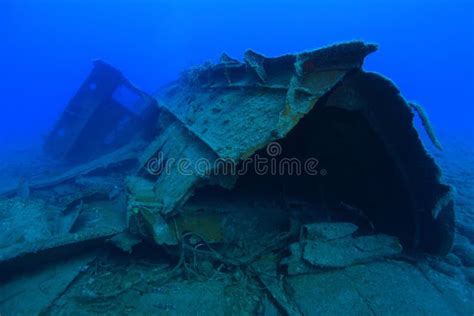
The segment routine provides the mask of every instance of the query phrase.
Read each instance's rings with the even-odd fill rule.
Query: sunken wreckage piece
[[[94,61],[94,67],[91,73],[67,106],[60,119],[46,139],[44,147],[46,152],[59,159],[74,163],[83,163],[115,150],[134,140],[138,134],[145,136],[150,133],[157,115],[157,108],[155,99],[143,92],[126,79],[119,71],[102,61]]]
[[[376,50],[376,46],[357,42],[351,42],[295,55],[268,58],[251,51],[247,52],[242,63],[224,55],[218,65],[208,64],[185,72],[180,79],[168,86],[158,97],[159,103],[171,113],[160,124],[163,130],[141,158],[144,173],[152,174],[156,198],[160,205],[155,211],[158,216],[170,217],[177,214],[192,194],[198,200],[203,187],[219,185],[227,189],[266,194],[269,187],[277,195],[296,195],[331,209],[344,208],[359,209],[375,231],[397,236],[405,247],[437,254],[447,254],[452,247],[454,232],[454,208],[451,187],[440,182],[440,170],[421,142],[413,125],[414,113],[391,81],[377,74],[364,72],[361,68],[365,57]],[[221,175],[218,170],[193,170],[192,176],[183,174],[176,165],[165,172],[149,172],[150,161],[160,155],[161,162],[185,158],[195,166],[200,159],[240,162],[257,154],[270,158],[264,147],[277,140],[282,150],[280,158],[297,159],[315,157],[328,175],[289,177],[259,176],[251,172],[239,177]],[[224,194],[220,190],[211,188],[211,193]],[[219,168],[223,165],[210,163],[210,168]],[[278,191],[279,184],[284,188]]]
[[[158,244],[178,245],[181,235],[194,230],[211,242],[223,241],[233,226],[223,225],[221,215],[209,214],[187,216],[184,211],[197,201],[216,197],[243,196],[281,198],[285,210],[291,214],[300,203],[293,203],[292,199],[303,200],[329,212],[329,220],[333,220],[331,211],[342,213],[342,218],[354,210],[364,215],[348,218],[361,227],[370,226],[369,231],[397,236],[405,248],[442,255],[448,253],[452,245],[454,232],[454,208],[450,187],[440,182],[440,170],[424,148],[413,125],[414,114],[395,86],[388,80],[376,74],[364,72],[361,68],[365,57],[376,50],[376,46],[352,42],[294,55],[270,58],[248,51],[242,63],[224,55],[218,64],[208,64],[188,70],[176,81],[167,86],[155,99],[140,91],[125,79],[121,73],[103,62],[96,62],[93,70],[69,105],[45,144],[45,151],[69,163],[77,164],[60,176],[39,181],[30,186],[32,196],[61,185],[84,183],[83,177],[120,173],[119,187],[127,187],[128,210],[127,221],[129,233],[124,234],[122,224],[113,232],[106,230],[104,234],[87,234],[95,230],[88,226],[81,241],[110,239],[128,252],[143,238],[149,238]],[[274,158],[274,153],[267,153],[266,146],[278,141],[281,151],[277,158],[318,159],[321,173],[324,167],[326,175],[276,176],[268,175],[260,176],[250,169],[244,176],[221,172],[224,165],[212,162],[225,161],[240,164],[256,155]],[[34,251],[45,252],[50,261],[56,248],[61,254],[74,244],[74,234],[67,234]],[[192,167],[204,159],[217,170],[197,168],[183,173],[177,163],[161,164],[185,159]],[[0,264],[10,267],[30,253],[15,247]],[[314,221],[311,214],[299,215],[303,224]],[[110,113],[110,122],[101,124]]]
[[[112,240],[127,230],[127,205],[123,185],[125,176],[136,172],[137,158],[141,153],[154,126],[158,111],[156,100],[138,89],[132,84],[116,69],[101,61],[95,61],[93,70],[68,105],[59,121],[47,138],[44,147],[45,152],[58,160],[52,163],[52,170],[44,170],[45,174],[21,182],[18,187],[6,188],[0,192],[0,213],[2,213],[2,227],[0,251],[0,279],[10,278],[12,271],[19,272],[28,268],[31,261],[46,263],[55,260],[61,260],[68,256],[100,247],[107,241]]]

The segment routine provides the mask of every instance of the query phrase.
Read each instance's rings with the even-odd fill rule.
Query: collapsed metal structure
[[[1,249],[0,261],[5,272],[26,264],[30,256],[50,258],[73,245],[91,247],[101,241],[110,239],[122,249],[129,250],[144,238],[162,245],[178,245],[181,236],[192,230],[212,242],[225,242],[233,226],[222,222],[224,215],[215,210],[222,201],[274,201],[286,214],[276,212],[266,216],[272,218],[281,217],[276,226],[287,224],[296,217],[302,226],[318,217],[350,218],[368,231],[397,236],[405,249],[444,255],[450,251],[454,237],[454,208],[451,188],[440,181],[440,169],[425,149],[413,125],[414,111],[391,81],[377,74],[362,70],[363,58],[376,50],[376,46],[359,42],[350,42],[298,54],[269,58],[252,51],[246,52],[243,63],[224,54],[218,64],[207,64],[188,70],[154,97],[147,95],[125,79],[121,73],[103,62],[95,62],[93,70],[70,103],[45,143],[45,151],[70,166],[57,176],[29,183],[29,198],[44,201],[43,209],[59,209],[56,221],[57,231],[40,244],[30,241]],[[269,156],[264,147],[277,141],[283,150],[282,158],[302,159],[314,156],[328,173],[324,176],[258,175],[253,171],[240,175],[223,173],[216,160],[230,161],[237,165],[257,154]],[[178,164],[169,164],[167,170],[153,168],[155,163],[181,160],[194,163],[205,158],[211,168],[184,174]],[[2,192],[3,197],[15,196],[17,189]],[[93,204],[93,208],[84,207],[86,203]]]

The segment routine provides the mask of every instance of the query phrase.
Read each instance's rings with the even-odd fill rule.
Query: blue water
[[[0,120],[0,143],[3,148],[17,148],[34,142],[39,143],[90,70],[92,59],[102,58],[122,70],[126,76],[144,90],[153,92],[161,85],[174,78],[186,67],[208,60],[216,60],[223,51],[239,59],[248,47],[269,56],[315,48],[344,40],[361,39],[379,44],[381,49],[366,60],[365,68],[382,73],[394,80],[408,99],[417,101],[425,106],[442,141],[449,142],[453,137],[472,149],[474,142],[472,101],[474,97],[474,2],[470,0],[337,1],[333,0],[312,1],[278,0],[251,1],[131,0],[127,1],[119,0],[0,0],[0,98],[2,114]]]

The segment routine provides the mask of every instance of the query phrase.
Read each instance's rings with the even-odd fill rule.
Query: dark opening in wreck
[[[263,175],[255,173],[255,168],[249,168],[250,172],[239,178],[233,190],[251,195],[256,199],[260,197],[271,197],[286,208],[291,214],[299,203],[312,205],[312,209],[306,209],[305,220],[353,221],[366,230],[379,231],[399,236],[403,244],[408,246],[414,241],[415,231],[415,222],[409,201],[405,198],[408,194],[393,162],[386,152],[381,142],[362,116],[358,113],[336,108],[317,106],[280,142],[284,153],[277,159],[295,159],[302,161],[316,156],[324,173],[315,176],[303,173],[299,175]],[[264,149],[255,154],[268,157]]]
[[[369,233],[381,232],[398,237],[406,249],[421,249],[434,253],[448,253],[452,243],[454,220],[452,202],[444,205],[444,218],[436,221],[420,211],[420,197],[413,197],[412,187],[392,156],[377,132],[359,109],[352,109],[345,104],[335,104],[329,93],[318,101],[313,108],[283,139],[277,140],[282,150],[278,157],[268,156],[268,147],[257,151],[249,160],[256,155],[268,160],[272,159],[303,162],[307,159],[316,157],[323,174],[311,175],[304,172],[297,174],[260,174],[254,165],[247,166],[245,175],[239,177],[231,191],[215,186],[198,189],[191,202],[200,200],[236,202],[240,198],[253,203],[267,203],[267,207],[287,210],[289,218],[296,214],[303,222],[320,221],[347,221],[357,223],[360,232]],[[430,173],[422,172],[422,174],[432,176],[431,181],[436,182],[437,168],[428,158],[428,166],[423,158],[422,168],[431,168]],[[450,187],[441,185],[438,188],[441,200],[450,195]],[[380,102],[375,85],[365,97]],[[335,94],[353,79],[349,76],[345,81],[335,88]],[[411,112],[406,110],[401,121],[412,122]],[[384,95],[381,102],[391,99]],[[429,209],[435,205],[423,206]]]

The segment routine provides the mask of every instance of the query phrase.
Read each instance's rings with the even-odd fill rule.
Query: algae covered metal
[[[364,72],[361,68],[365,57],[376,50],[376,46],[359,42],[352,42],[294,55],[268,58],[251,51],[246,52],[242,63],[223,55],[219,64],[208,64],[185,72],[179,80],[169,85],[159,96],[160,104],[174,114],[190,132],[189,134],[202,149],[200,154],[192,154],[190,158],[196,160],[204,156],[239,161],[248,158],[272,142],[280,141],[290,158],[302,158],[313,154],[329,174],[319,179],[312,189],[313,197],[322,194],[331,208],[341,204],[350,204],[362,210],[378,229],[399,236],[406,246],[437,253],[447,253],[453,241],[454,211],[450,187],[441,183],[439,169],[424,148],[413,125],[414,114],[393,83],[378,74]],[[177,210],[195,188],[213,180],[209,175],[181,178],[174,169],[156,179],[157,197],[164,204],[161,213],[166,214]],[[176,155],[172,151],[163,159],[180,158],[181,151]],[[301,187],[312,185],[301,177]],[[167,146],[181,146],[182,142],[178,142]],[[216,174],[215,170],[207,170],[208,174]],[[229,185],[230,179],[223,184]]]

